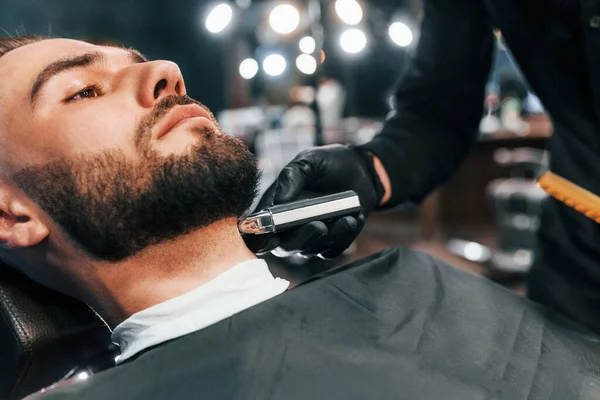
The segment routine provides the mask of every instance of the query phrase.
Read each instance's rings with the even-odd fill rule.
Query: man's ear
[[[40,219],[36,217],[33,208],[24,201],[0,189],[0,247],[7,249],[12,248],[21,248],[30,247],[36,245],[42,241],[48,236],[49,232],[47,227]]]

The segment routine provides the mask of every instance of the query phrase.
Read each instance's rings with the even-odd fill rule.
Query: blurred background
[[[213,2],[194,0],[161,1],[157,0],[0,0],[0,36],[34,34],[116,42],[135,47],[151,59],[167,59],[178,63],[184,75],[189,94],[211,108],[226,132],[242,139],[257,156],[263,171],[263,190],[273,181],[282,167],[301,150],[328,143],[365,143],[379,131],[392,106],[390,96],[419,39],[420,0],[310,0],[281,2],[244,0]],[[552,126],[535,94],[530,91],[503,44],[501,32],[496,31],[496,55],[482,108],[479,142],[472,154],[449,183],[434,192],[418,209],[396,210],[372,215],[358,240],[341,259],[327,262],[292,258],[284,261],[273,259],[271,265],[289,267],[280,274],[297,281],[320,269],[362,257],[391,245],[402,244],[430,253],[460,267],[489,277],[520,291],[524,273],[530,268],[540,204],[545,196],[535,184],[533,178],[546,159],[544,151]]]

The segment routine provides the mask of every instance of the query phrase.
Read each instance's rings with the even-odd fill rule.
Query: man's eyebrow
[[[106,57],[102,52],[92,52],[69,58],[62,59],[54,62],[45,67],[38,75],[31,89],[30,100],[31,105],[34,106],[40,91],[45,84],[54,76],[63,72],[79,68],[81,68],[102,62]]]
[[[105,61],[106,56],[103,52],[96,51],[65,59],[59,60],[50,64],[39,73],[32,87],[30,95],[30,102],[33,107],[43,86],[54,76],[63,72],[75,69],[82,68]],[[142,63],[148,61],[140,52],[134,49],[125,49],[134,63]]]

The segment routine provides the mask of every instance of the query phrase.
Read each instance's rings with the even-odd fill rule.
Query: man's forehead
[[[92,48],[97,46],[80,40],[66,39],[58,38],[60,39],[45,39],[19,47],[7,53],[2,59],[15,62],[15,61],[24,57],[30,59],[39,59],[40,62],[49,61],[51,62],[52,56],[59,58],[74,52]]]
[[[48,64],[62,58],[73,56],[87,52],[99,50],[108,54],[112,53],[124,55],[129,51],[119,47],[101,46],[92,44],[84,41],[69,39],[45,39],[43,40],[19,47],[9,52],[0,58],[0,68],[3,68],[5,63],[12,64],[26,62],[32,66],[39,66],[43,67]]]

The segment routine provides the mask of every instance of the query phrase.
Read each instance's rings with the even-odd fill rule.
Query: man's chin
[[[80,244],[83,251],[92,258],[110,262],[122,261],[153,245],[172,239],[230,216],[241,216],[250,206],[255,196],[259,174],[255,159],[241,141],[219,132],[216,125],[205,126],[174,132],[160,144],[160,151],[152,147],[159,145],[151,142],[139,149],[141,158],[134,161],[127,158],[122,152],[112,151],[83,155],[77,158],[58,160],[44,166],[21,171],[13,179],[59,225],[72,240]],[[162,156],[161,151],[172,154]]]

